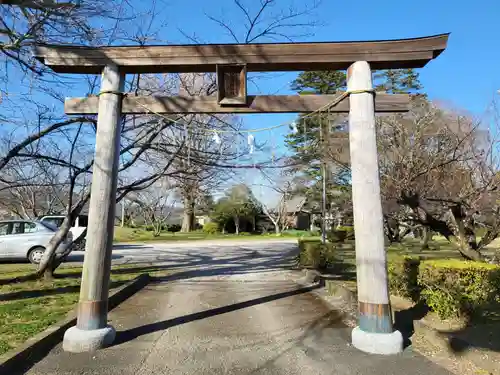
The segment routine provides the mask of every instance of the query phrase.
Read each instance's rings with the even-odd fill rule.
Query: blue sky
[[[425,90],[432,99],[438,99],[478,115],[482,113],[500,86],[500,0],[477,0],[473,2],[460,0],[420,0],[416,2],[406,2],[391,0],[376,1],[362,0],[354,1],[322,0],[321,4],[306,21],[315,20],[320,26],[308,30],[312,34],[296,41],[334,41],[407,38],[451,32],[448,48],[441,56],[419,71]],[[185,34],[194,35],[203,42],[216,43],[233,42],[232,38],[219,26],[208,19],[207,14],[227,20],[240,36],[244,29],[242,14],[234,5],[232,0],[156,0],[157,10],[161,10],[152,27],[163,26],[158,38],[162,43],[190,43]],[[282,73],[257,82],[258,86],[250,85],[251,93],[288,93],[291,81],[296,77],[296,73]],[[270,125],[292,116],[260,115],[251,117],[250,123]],[[277,6],[284,7],[294,5],[301,7],[313,0],[277,0]],[[145,8],[150,7],[154,0],[131,1]],[[78,84],[67,95],[83,95]],[[241,0],[255,9],[260,0]],[[137,19],[136,25],[144,23],[144,19]]]
[[[483,111],[496,90],[500,89],[500,0],[488,0],[467,1],[459,0],[420,0],[415,2],[390,0],[376,1],[348,1],[324,0],[316,12],[317,20],[324,25],[313,29],[314,35],[299,40],[320,41],[390,39],[414,37],[451,32],[448,48],[440,57],[421,70],[421,78],[425,88],[430,97],[447,101],[476,113]],[[175,29],[180,28],[188,34],[194,33],[206,42],[232,42],[231,38],[221,33],[222,29],[207,19],[204,13],[215,15],[225,14],[225,19],[230,19],[235,12],[230,0],[205,1],[199,0],[190,0],[188,8],[185,1],[170,0],[167,22],[171,31],[167,40],[174,42],[185,42],[185,37]],[[273,92],[283,87],[294,76],[286,75],[279,79],[263,82],[259,85],[263,91]],[[225,11],[219,10],[224,5],[228,6]],[[291,3],[286,0],[281,3]]]
[[[420,71],[421,80],[425,90],[432,99],[443,101],[449,105],[467,110],[478,116],[483,113],[500,86],[500,0],[478,0],[473,2],[461,0],[420,0],[415,2],[390,0],[376,1],[348,1],[324,0],[313,16],[321,25],[313,29],[313,35],[298,40],[307,41],[334,41],[409,38],[451,32],[448,47],[446,51]],[[167,41],[177,43],[187,42],[185,38],[177,28],[190,35],[194,34],[204,42],[232,42],[231,37],[206,17],[206,13],[215,16],[220,16],[232,23],[236,30],[243,30],[237,26],[241,23],[240,13],[236,13],[231,0],[204,1],[200,0],[189,1],[190,6],[186,7],[184,1],[170,0],[167,21],[169,31]],[[287,93],[291,82],[296,74],[289,73],[276,75],[272,78],[258,82],[258,88],[250,86],[250,90],[271,93]],[[247,116],[248,127],[252,128],[271,125],[291,119],[290,115]],[[279,3],[292,4],[287,0],[283,0]]]
[[[392,39],[415,37],[451,32],[449,43],[446,51],[419,72],[425,91],[431,98],[468,111],[478,116],[482,114],[500,86],[500,0],[477,0],[473,2],[461,0],[435,0],[401,1],[391,0],[373,1],[365,0],[351,1],[323,0],[321,4],[305,21],[315,21],[320,25],[310,30],[311,35],[294,39],[298,41],[330,41]],[[158,38],[160,43],[190,43],[186,35],[195,36],[203,43],[226,43],[234,41],[221,27],[208,19],[207,14],[226,20],[240,36],[244,30],[242,13],[237,10],[232,0],[156,0],[157,8],[160,12],[151,28],[163,26]],[[290,82],[296,77],[296,73],[279,73],[265,79],[256,80],[257,86],[250,85],[250,93],[289,93]],[[257,115],[244,117],[247,129],[265,127],[293,120],[294,115]],[[273,141],[282,148],[282,137],[289,129],[283,128],[278,131],[256,134],[257,141]],[[294,5],[302,7],[313,0],[277,0],[277,7]],[[83,96],[87,85],[76,84],[67,92],[67,96]],[[131,1],[146,9],[152,5],[154,0]],[[260,0],[242,0],[243,3],[255,9]],[[138,19],[134,26],[146,24],[145,19]],[[56,102],[56,106],[63,106]]]
[[[451,32],[447,50],[424,68],[419,70],[424,89],[431,99],[443,101],[448,105],[469,111],[478,117],[482,115],[500,86],[500,0],[478,0],[473,2],[461,0],[438,0],[400,1],[391,0],[375,1],[346,1],[324,0],[313,16],[321,25],[312,30],[314,34],[299,41],[330,41],[392,39],[416,37]],[[216,16],[221,16],[239,30],[238,26],[241,22],[240,14],[236,13],[231,0],[206,1],[198,0],[190,1],[190,6],[186,7],[183,1],[173,0],[168,4],[172,14],[167,20],[173,33],[169,34],[168,42],[181,43],[186,40],[182,33],[176,31],[178,27],[190,36],[194,34],[204,42],[216,43],[233,41],[229,35],[206,17],[205,13]],[[272,79],[258,81],[258,88],[250,86],[250,90],[271,93],[288,93],[290,82],[296,77],[295,73],[274,75]],[[249,128],[269,126],[293,119],[293,115],[259,115],[245,117]],[[280,137],[288,131],[285,127],[282,131],[275,131],[272,137]],[[264,136],[268,139],[272,135],[258,134],[256,138]],[[286,0],[281,3],[291,3]],[[278,138],[277,143],[282,144]]]

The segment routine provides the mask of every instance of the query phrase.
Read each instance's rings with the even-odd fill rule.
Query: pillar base
[[[403,336],[398,330],[391,333],[374,333],[362,331],[359,327],[355,327],[352,332],[352,342],[353,346],[362,351],[372,354],[377,354],[388,355],[401,353],[403,350]]]
[[[63,350],[69,352],[77,353],[84,352],[91,352],[108,346],[112,344],[116,335],[115,330],[111,325],[101,329],[91,330],[82,330],[75,326],[70,328],[65,332],[63,342]]]

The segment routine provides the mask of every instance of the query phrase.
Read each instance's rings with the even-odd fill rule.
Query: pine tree
[[[321,160],[325,160],[327,165],[327,192],[328,208],[333,204],[345,203],[346,195],[350,195],[350,180],[348,146],[348,135],[347,116],[343,114],[333,114],[323,113],[310,116],[301,114],[296,121],[298,132],[290,134],[286,137],[286,145],[292,153],[291,162],[291,170],[299,176],[297,185],[300,187],[298,193],[307,195],[311,203],[317,208],[321,201]],[[333,94],[339,91],[346,90],[346,73],[342,71],[313,71],[300,73],[298,77],[292,82],[291,88],[302,95],[313,94]],[[395,70],[378,71],[374,73],[374,85],[377,91],[385,91],[389,93],[416,93],[422,88],[418,73],[412,69],[397,69]],[[322,125],[325,144],[321,145],[320,130]]]

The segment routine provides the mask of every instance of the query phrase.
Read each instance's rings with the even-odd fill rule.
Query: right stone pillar
[[[347,71],[347,88],[350,93],[349,132],[350,154],[352,177],[352,192],[356,254],[358,303],[359,303],[358,326],[352,330],[352,345],[363,351],[375,354],[395,354],[403,351],[403,339],[400,331],[394,331],[389,297],[386,253],[384,243],[383,220],[380,189],[375,123],[374,98],[371,69],[367,61],[359,61],[352,64]]]

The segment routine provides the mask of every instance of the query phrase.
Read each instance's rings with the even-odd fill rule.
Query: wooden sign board
[[[247,69],[245,64],[231,64],[229,65],[217,65],[218,104],[222,106],[247,106]]]

